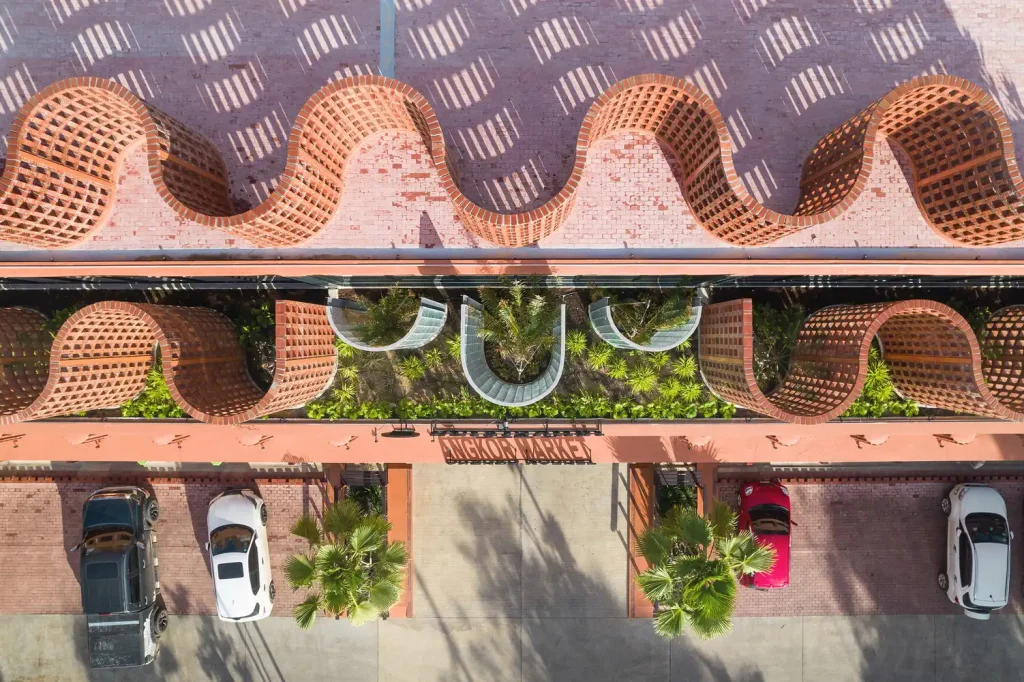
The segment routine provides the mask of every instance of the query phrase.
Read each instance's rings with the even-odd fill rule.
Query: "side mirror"
[[[146,547],[145,543],[141,541],[137,541],[136,543],[136,547],[140,550],[145,550]]]
[[[207,541],[205,544],[205,548],[208,552],[210,548],[210,543]]]
[[[1009,535],[1009,536],[1011,540],[1014,539],[1014,533],[1011,531]]]
[[[78,543],[69,549],[69,552],[73,553],[78,552],[81,548],[81,543]]]

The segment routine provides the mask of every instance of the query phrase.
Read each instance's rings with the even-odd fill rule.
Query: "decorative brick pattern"
[[[701,323],[699,356],[701,372],[710,389],[720,398],[780,420],[802,424],[822,423],[841,415],[860,394],[864,386],[871,343],[877,335],[897,392],[921,404],[981,416],[1024,421],[1020,407],[1024,402],[1024,360],[1019,335],[1024,326],[1024,307],[1017,306],[998,311],[988,323],[983,353],[967,321],[949,307],[933,301],[913,300],[890,303],[832,306],[816,312],[804,322],[792,353],[789,372],[779,387],[766,397],[757,386],[753,369],[752,300],[741,299],[705,307]]]
[[[265,395],[252,381],[245,366],[245,357],[230,320],[210,309],[110,302],[102,302],[81,309],[63,324],[50,348],[48,335],[42,330],[43,316],[23,309],[0,309],[0,340],[4,341],[3,372],[6,380],[0,388],[0,423],[11,423],[117,406],[137,396],[143,389],[153,362],[155,344],[161,350],[163,375],[174,401],[192,417],[208,423],[235,424],[306,403],[327,388],[335,376],[337,357],[324,306],[285,301],[276,302],[276,361],[272,386]]]
[[[51,85],[24,104],[12,128],[9,161],[0,182],[0,238],[30,246],[57,247],[78,244],[108,220],[121,160],[130,144],[145,137],[150,173],[161,197],[179,216],[208,227],[224,230],[262,247],[294,246],[310,240],[325,227],[341,202],[347,161],[361,143],[377,133],[402,130],[420,135],[458,219],[474,234],[506,248],[533,244],[559,230],[571,213],[591,145],[617,131],[642,131],[655,135],[676,158],[677,179],[698,221],[715,237],[737,246],[759,246],[833,219],[850,207],[863,190],[871,171],[876,138],[881,133],[902,148],[912,164],[918,206],[937,233],[962,246],[986,246],[1024,238],[1024,186],[1017,168],[1007,121],[998,104],[981,89],[964,79],[945,75],[920,77],[903,84],[821,139],[805,162],[796,212],[790,216],[766,208],[748,193],[733,167],[731,139],[720,112],[709,96],[693,84],[665,75],[642,75],[619,81],[596,99],[581,124],[571,176],[557,195],[534,211],[504,215],[475,205],[459,188],[434,111],[423,96],[408,85],[379,75],[339,79],[316,92],[300,110],[289,138],[287,162],[278,187],[260,206],[233,216],[225,166],[216,148],[117,84],[98,78],[74,78]]]

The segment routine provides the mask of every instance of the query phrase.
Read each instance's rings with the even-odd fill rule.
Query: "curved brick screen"
[[[1022,421],[1024,416],[1019,410],[1024,403],[1024,341],[1018,337],[1024,327],[1024,307],[1003,308],[989,322],[983,350],[965,319],[945,305],[933,301],[915,300],[888,303],[832,306],[816,312],[803,323],[792,353],[789,372],[779,387],[766,397],[758,388],[753,369],[752,300],[741,299],[704,307],[699,335],[699,357],[701,372],[710,389],[722,399],[784,421],[805,424],[822,423],[842,414],[863,391],[871,342],[877,333],[895,388],[905,397],[925,405],[984,416]]]
[[[935,231],[958,244],[980,247],[1024,238],[1021,197],[1024,193],[1005,116],[990,96],[964,79],[948,76],[920,77],[900,86],[820,140],[804,164],[799,201],[793,215],[781,214],[758,204],[739,180],[732,162],[730,138],[719,110],[698,87],[667,75],[643,75],[619,81],[592,104],[579,131],[575,160],[567,184],[543,206],[521,214],[500,214],[475,205],[459,191],[435,114],[423,96],[399,81],[378,76],[358,76],[331,83],[313,95],[300,110],[289,138],[287,162],[278,187],[262,205],[233,216],[224,165],[217,148],[113,82],[97,78],[75,78],[50,85],[23,105],[10,134],[8,164],[0,180],[0,238],[38,247],[68,246],[81,241],[108,218],[121,157],[129,145],[145,136],[151,175],[161,196],[183,218],[227,231],[265,247],[294,246],[311,238],[325,226],[341,201],[346,163],[358,145],[374,134],[396,129],[417,133],[424,143],[459,218],[472,233],[501,246],[531,245],[560,228],[571,212],[590,146],[604,136],[623,129],[652,132],[678,157],[679,182],[696,219],[714,236],[741,247],[766,244],[807,227],[828,222],[850,206],[864,186],[872,166],[873,146],[879,133],[902,147],[912,162],[917,202]]]
[[[5,381],[0,388],[0,423],[9,423],[117,406],[136,397],[143,389],[153,361],[153,344],[159,344],[163,374],[174,401],[191,416],[207,423],[233,424],[306,403],[327,388],[334,378],[337,357],[324,306],[285,301],[276,302],[276,361],[272,386],[266,394],[251,381],[234,326],[223,315],[208,309],[114,302],[103,302],[81,309],[64,323],[51,345],[49,335],[42,331],[43,316],[17,307],[0,309],[0,340],[4,341],[3,370]]]

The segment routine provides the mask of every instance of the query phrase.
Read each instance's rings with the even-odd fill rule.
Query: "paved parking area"
[[[81,507],[92,490],[119,483],[110,482],[86,483],[0,483],[0,564],[3,568],[3,583],[18,589],[0,589],[0,613],[68,614],[81,612],[77,555],[66,551],[81,539]],[[171,613],[215,614],[212,582],[203,548],[207,538],[206,512],[209,501],[223,490],[240,485],[236,481],[220,483],[170,483],[154,480],[152,487],[161,505],[161,518],[156,527],[161,588]],[[305,542],[291,536],[288,528],[304,511],[320,511],[324,496],[317,486],[302,482],[254,484],[266,501],[271,514],[268,523],[272,570],[278,590],[275,613],[287,614],[304,596],[289,589],[282,568],[290,554],[306,549]]]
[[[774,592],[741,591],[737,616],[795,616],[959,613],[937,586],[937,575],[944,567],[946,517],[941,512],[938,504],[953,482],[917,482],[875,483],[798,483],[789,486],[796,526],[792,538],[791,586]],[[1022,505],[1024,501],[1024,482],[994,481],[988,483],[999,490],[1006,500],[1010,526],[1017,536],[1012,565],[1010,610],[1022,611],[1023,559],[1020,550]],[[740,486],[724,483],[718,487],[719,498],[734,502]]]

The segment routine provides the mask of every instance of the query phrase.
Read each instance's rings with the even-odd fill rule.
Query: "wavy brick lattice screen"
[[[234,424],[307,403],[325,390],[334,379],[337,359],[333,335],[324,306],[287,301],[276,302],[276,360],[272,386],[265,394],[250,378],[234,326],[224,315],[208,309],[104,301],[81,309],[63,324],[53,342],[41,328],[45,319],[37,313],[17,308],[0,309],[0,340],[4,341],[3,367],[4,383],[0,388],[0,423],[10,423],[117,406],[134,398],[143,390],[153,361],[153,344],[159,344],[164,378],[175,402],[192,417],[209,423]]]
[[[618,82],[592,103],[580,129],[575,160],[567,183],[550,201],[530,212],[503,215],[475,205],[459,191],[435,114],[423,96],[402,82],[379,76],[350,77],[325,86],[304,104],[290,133],[286,166],[277,188],[263,204],[233,216],[224,165],[218,149],[116,83],[98,78],[76,78],[54,83],[26,102],[11,130],[8,162],[0,181],[0,238],[32,246],[55,247],[75,245],[108,220],[120,162],[128,146],[144,137],[151,176],[170,207],[184,218],[238,235],[262,247],[295,246],[313,237],[325,226],[341,201],[346,163],[361,142],[374,134],[400,129],[420,135],[459,218],[469,231],[500,246],[529,246],[556,231],[570,216],[591,144],[615,131],[636,130],[652,133],[677,155],[681,189],[698,220],[712,235],[737,246],[757,246],[838,217],[859,196],[871,171],[874,143],[880,134],[902,147],[912,162],[916,198],[927,220],[939,234],[960,245],[985,246],[1024,238],[1023,187],[1006,118],[992,98],[968,80],[950,76],[926,76],[901,85],[821,139],[804,163],[799,200],[793,216],[766,209],[749,194],[735,172],[728,130],[711,98],[694,85],[665,75],[642,75]]]
[[[766,397],[757,386],[753,369],[753,328],[751,299],[740,299],[704,307],[699,335],[699,363],[705,382],[717,396],[735,404],[784,421],[803,424],[823,423],[842,414],[859,395],[864,385],[871,342],[877,333],[895,387],[901,395],[925,405],[984,416],[1024,421],[1020,408],[1024,405],[1024,345],[1024,307],[1011,307],[998,311],[988,323],[983,352],[972,329],[962,316],[939,302],[918,300],[862,305],[842,305],[825,308],[808,317],[801,328],[791,356],[789,372],[776,390]]]

